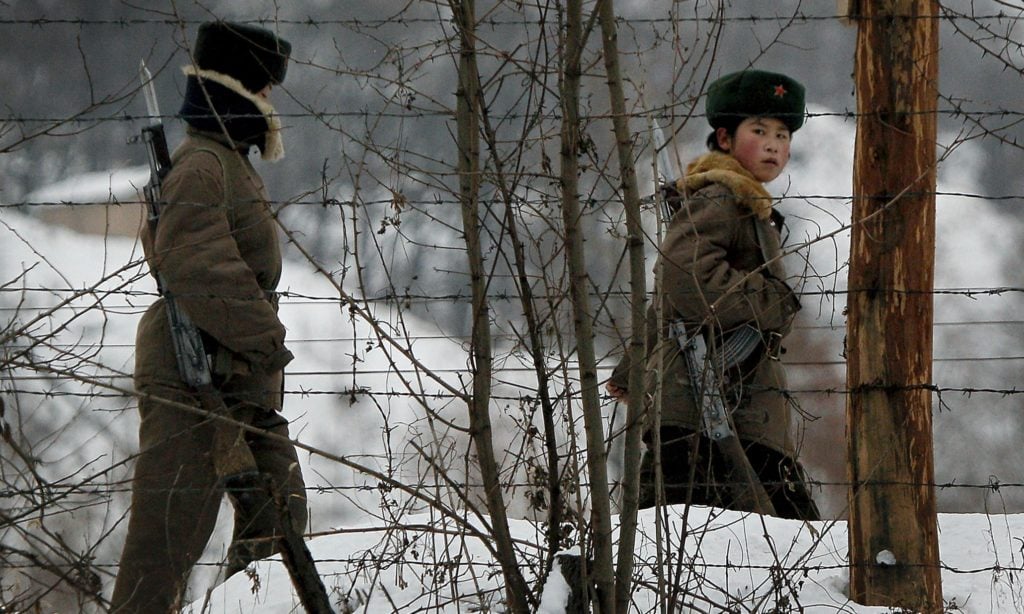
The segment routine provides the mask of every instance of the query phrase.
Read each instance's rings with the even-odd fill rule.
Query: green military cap
[[[789,77],[781,74],[758,70],[746,70],[726,75],[711,83],[707,90],[706,105],[707,119],[713,128],[734,125],[746,117],[774,117],[785,123],[792,133],[803,125],[805,110],[805,90],[801,84]]]

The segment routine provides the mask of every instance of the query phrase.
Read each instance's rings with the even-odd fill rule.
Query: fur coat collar
[[[688,165],[684,179],[678,181],[678,186],[685,194],[689,195],[713,183],[721,184],[731,190],[741,204],[747,207],[760,219],[768,219],[772,215],[773,199],[761,183],[732,156],[721,152],[711,152],[699,157]]]
[[[251,92],[237,79],[223,73],[198,68],[192,65],[185,65],[182,70],[188,78],[214,83],[251,104],[262,116],[266,124],[265,130],[254,143],[248,134],[241,135],[241,145],[256,144],[260,149],[262,159],[274,162],[284,157],[284,148],[280,133],[281,124],[274,107],[265,99]],[[198,96],[197,105],[200,109],[206,105],[206,95]],[[234,121],[240,126],[245,122],[252,121],[243,117],[227,120]],[[214,105],[219,105],[224,99],[213,96]],[[229,137],[238,138],[232,132],[232,126],[228,126]],[[225,101],[224,106],[229,109],[231,108]],[[209,127],[200,125],[201,130]],[[250,132],[244,128],[241,132]]]

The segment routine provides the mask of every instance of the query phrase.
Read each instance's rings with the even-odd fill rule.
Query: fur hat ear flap
[[[193,54],[195,62],[199,69],[220,73],[237,79],[248,91],[256,93],[271,84],[279,84],[284,81],[292,45],[268,30],[243,24],[219,21],[203,23],[199,28]]]
[[[279,117],[274,113],[268,117],[268,131],[265,136],[264,144],[260,151],[262,159],[268,161],[276,161],[284,158],[284,147],[281,132],[281,126]]]
[[[227,131],[228,136],[242,144],[253,144],[259,147],[262,159],[274,162],[284,157],[284,148],[281,136],[281,123],[272,104],[264,98],[247,90],[238,79],[218,72],[207,70],[198,70],[193,66],[187,65],[181,68],[188,79],[181,116],[191,125],[201,130],[216,132]]]

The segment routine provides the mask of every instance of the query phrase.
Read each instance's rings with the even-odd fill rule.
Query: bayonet
[[[155,222],[159,218],[160,196],[160,185],[170,170],[172,165],[162,120],[160,113],[152,76],[144,60],[140,60],[139,76],[146,105],[149,122],[141,131],[141,137],[147,148],[149,166],[151,173],[149,183],[145,186],[144,191],[149,209],[151,229],[155,229]]]

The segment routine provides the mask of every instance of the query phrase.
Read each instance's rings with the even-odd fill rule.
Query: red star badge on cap
[[[779,83],[779,85],[774,86],[774,96],[780,98],[784,98],[787,93],[787,91],[783,85]]]

